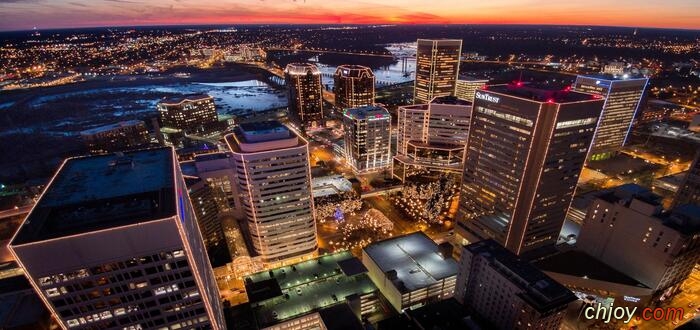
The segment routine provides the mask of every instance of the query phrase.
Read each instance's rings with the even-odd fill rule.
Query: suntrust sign
[[[499,97],[495,97],[488,94],[485,94],[477,91],[475,94],[475,98],[494,103],[499,103],[500,99]]]

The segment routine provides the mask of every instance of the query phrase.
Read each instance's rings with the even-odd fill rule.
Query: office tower
[[[315,64],[308,63],[289,63],[284,70],[285,76],[285,81],[288,91],[288,96],[290,115],[295,122],[303,128],[322,126],[324,122],[323,105],[323,98],[321,77],[321,73]]]
[[[698,149],[689,170],[682,183],[679,187],[672,205],[693,204],[700,205],[700,149]]]
[[[628,275],[654,291],[656,296],[669,295],[679,289],[681,282],[687,278],[700,257],[700,206],[689,204],[681,205],[667,211],[663,210],[660,196],[655,195],[645,188],[632,184],[628,184],[600,194],[590,206],[576,244],[580,250]]]
[[[442,39],[430,40],[432,39],[417,39],[416,68],[416,77],[414,85],[414,104],[429,103],[434,97],[447,96],[453,96],[455,92],[456,81],[458,76],[462,43],[462,40]]]
[[[182,176],[171,147],[125,153],[68,159],[61,166],[10,243],[10,249],[34,288],[63,328],[111,328],[138,329],[168,327],[173,328],[225,329],[219,294]]]
[[[434,98],[430,104],[411,105],[399,107],[397,125],[397,145],[393,168],[393,175],[403,181],[415,168],[446,172],[461,173],[464,160],[465,148],[467,141],[472,110],[472,103],[449,96]]]
[[[487,90],[476,91],[463,176],[457,226],[458,244],[493,238],[518,255],[536,248],[555,244],[571,201],[604,101],[598,96],[565,90],[561,91],[527,84],[518,84],[489,86]]]
[[[563,321],[568,305],[577,300],[576,296],[568,289],[555,281],[493,240],[483,240],[463,247],[460,259],[455,298],[490,323],[497,329],[559,329]]]
[[[607,74],[616,75],[623,75],[625,72],[626,64],[623,62],[611,62],[607,64],[606,64],[603,69],[603,73]]]
[[[236,172],[235,183],[247,223],[249,238],[255,254],[262,257],[265,263],[274,263],[295,257],[300,258],[316,253],[317,247],[317,235],[314,215],[309,161],[308,142],[277,121],[268,122],[246,123],[240,124],[235,132],[226,136],[226,140],[231,150]]]
[[[624,146],[647,84],[649,78],[615,78],[611,76],[600,75],[602,76],[578,76],[573,87],[575,91],[594,94],[602,96],[606,101],[588,156],[588,160],[600,160],[612,157]]]
[[[157,104],[157,109],[159,113],[163,127],[172,129],[181,130],[187,133],[195,133],[205,131],[208,125],[214,124],[218,122],[218,117],[213,98],[205,94],[196,94],[180,97],[168,98],[161,101]]]
[[[458,268],[456,262],[450,256],[442,254],[439,246],[422,232],[418,231],[413,233],[372,243],[362,249],[362,264],[368,269],[370,277],[382,293],[396,310],[401,312],[407,309],[413,309],[429,303],[449,298],[454,295],[456,277]]]
[[[231,262],[231,258],[220,217],[220,211],[226,209],[226,198],[221,190],[216,187],[211,186],[206,180],[196,177],[185,177],[185,181],[195,214],[196,218],[210,262],[213,267],[219,267]]]
[[[472,102],[474,101],[474,95],[477,90],[479,90],[488,83],[488,79],[481,79],[472,77],[464,76],[460,76],[456,83],[455,96],[460,99]]]
[[[375,75],[369,67],[357,65],[340,65],[336,70],[334,74],[334,84],[335,104],[336,108],[343,109],[374,105],[375,89]]]
[[[139,120],[131,120],[98,127],[86,130],[80,132],[81,139],[83,140],[91,154],[97,154],[133,150],[147,147],[150,142],[149,133],[143,121]]]
[[[389,113],[385,108],[377,106],[363,106],[365,107],[353,108],[344,110],[343,115],[343,120],[345,135],[345,153],[347,161],[355,173],[373,172],[389,168],[391,165],[390,140],[391,117]]]

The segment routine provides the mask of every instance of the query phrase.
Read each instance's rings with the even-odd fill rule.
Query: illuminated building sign
[[[483,100],[494,103],[499,103],[500,99],[499,97],[495,97],[488,94],[481,93],[477,91],[475,94],[475,98]]]

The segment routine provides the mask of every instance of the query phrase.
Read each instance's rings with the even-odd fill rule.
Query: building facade
[[[489,79],[482,79],[471,77],[464,76],[460,76],[456,83],[456,87],[454,96],[460,99],[472,102],[474,101],[474,95],[477,90],[479,90],[488,83]]]
[[[470,308],[498,329],[559,329],[563,321],[568,305],[577,300],[576,296],[568,289],[555,281],[493,240],[485,240],[462,247],[455,298]]]
[[[404,181],[414,168],[427,168],[432,170],[459,173],[462,169],[469,131],[470,119],[472,112],[471,103],[452,97],[440,97],[434,99],[428,104],[413,105],[398,107],[396,156],[394,157],[393,172],[394,177]]]
[[[556,243],[575,190],[580,173],[603,106],[604,99],[593,95],[521,84],[491,86],[476,92],[461,188],[461,194],[456,229],[457,245],[467,244],[491,237],[517,254]]]
[[[289,63],[284,70],[285,78],[285,83],[287,87],[289,108],[292,119],[296,124],[303,128],[307,128],[320,126],[324,125],[323,98],[321,73],[316,65],[309,63]]]
[[[585,93],[589,93],[602,96],[606,101],[597,127],[595,136],[590,149],[588,159],[593,161],[607,159],[613,156],[624,146],[633,123],[636,113],[640,105],[649,78],[616,78],[606,75],[598,76],[578,76],[573,86],[573,90]]]
[[[140,120],[131,120],[81,131],[80,134],[81,138],[87,146],[88,151],[92,154],[98,154],[115,152],[120,151],[128,151],[147,147],[150,143],[150,138],[148,130],[144,122]]]
[[[225,329],[218,290],[182,176],[172,148],[159,148],[127,153],[68,159],[61,166],[10,243],[10,249],[33,286],[63,329],[111,328],[136,329],[168,327],[172,328]]]
[[[627,184],[601,194],[590,206],[578,239],[577,244],[580,250],[628,275],[651,289],[659,295],[671,295],[679,289],[681,282],[687,278],[700,257],[700,207],[689,204],[678,206],[668,211],[664,210],[661,203],[662,199],[645,188],[631,184]]]
[[[417,39],[416,68],[416,77],[414,85],[414,104],[421,104],[430,102],[434,97],[449,96],[453,96],[455,92],[456,82],[459,71],[460,58],[461,54],[462,40],[442,39]]]
[[[210,185],[207,181],[200,178],[192,177],[185,177],[185,181],[187,186],[190,199],[193,205],[193,208],[210,262],[214,268],[223,266],[227,263],[231,262],[231,258],[220,216],[222,210],[226,209],[226,198],[223,192],[219,189]]]
[[[336,70],[334,74],[334,84],[335,104],[336,108],[341,109],[355,108],[359,107],[370,106],[374,104],[375,90],[375,75],[369,67],[357,65],[340,65]]]
[[[389,113],[385,108],[377,106],[366,106],[362,107],[347,109],[343,112],[343,120],[345,135],[345,153],[346,159],[355,173],[360,173],[380,171],[391,167],[391,154],[390,150],[391,140],[391,117]]]
[[[187,133],[195,133],[205,131],[207,126],[218,123],[218,117],[214,101],[211,96],[204,94],[197,94],[165,99],[157,103],[157,107],[163,127],[172,129],[181,130]]]
[[[277,121],[240,124],[237,131],[225,137],[233,156],[234,167],[236,171],[235,184],[249,235],[249,239],[255,254],[261,256],[264,262],[271,264],[293,258],[300,258],[316,254],[318,245],[311,182],[308,145],[307,141]]]
[[[679,187],[672,205],[693,204],[700,205],[700,149],[698,149],[694,159],[684,179]]]

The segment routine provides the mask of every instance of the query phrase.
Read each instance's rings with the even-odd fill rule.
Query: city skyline
[[[209,2],[185,0],[162,0],[152,1],[130,0],[108,0],[89,2],[74,0],[12,0],[0,2],[0,31],[40,29],[127,26],[230,24],[523,24],[616,26],[685,29],[700,29],[700,3],[688,0],[673,0],[661,7],[652,3],[641,3],[625,0],[611,4],[600,0],[584,3],[565,3],[545,8],[531,1],[496,0],[486,3],[464,2],[450,0],[438,5],[425,1],[413,0],[397,5],[374,0],[352,1],[339,1],[293,0],[276,2],[256,0]]]

